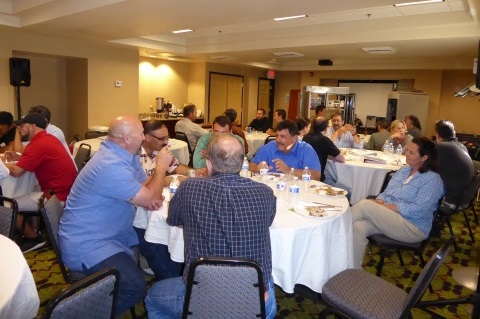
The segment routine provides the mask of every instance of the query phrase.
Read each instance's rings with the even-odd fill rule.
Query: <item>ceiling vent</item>
[[[285,58],[292,58],[303,57],[304,55],[304,54],[296,52],[274,52],[273,54],[280,57]]]
[[[362,48],[362,50],[370,54],[392,54],[396,52],[396,51],[394,48],[390,47],[373,47],[371,48]]]

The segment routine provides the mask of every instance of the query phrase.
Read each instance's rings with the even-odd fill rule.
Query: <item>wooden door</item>
[[[242,118],[243,92],[243,77],[234,75],[222,74],[212,72],[210,75],[210,80],[208,116],[209,121],[212,122],[215,117],[222,115],[227,108],[234,108],[237,112],[237,122],[241,124]]]
[[[261,108],[265,109],[267,116],[271,118],[273,115],[273,110],[271,110],[270,105],[271,105],[270,100],[270,80],[268,79],[259,79],[258,88],[258,108]]]

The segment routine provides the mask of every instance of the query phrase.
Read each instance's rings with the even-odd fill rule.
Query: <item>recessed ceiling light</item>
[[[280,57],[285,58],[290,58],[303,57],[304,55],[304,54],[292,51],[293,52],[274,52],[273,54]]]
[[[275,18],[272,20],[278,21],[294,19],[309,17],[306,15],[295,15],[297,16],[293,16],[281,17]]]
[[[182,30],[176,30],[171,32],[175,34],[182,33],[192,32],[195,30],[191,29],[180,29]]]
[[[393,5],[397,7],[402,6],[408,6],[413,5],[426,4],[431,3],[444,2],[444,0],[424,0],[422,1],[418,1],[402,3],[395,4]]]

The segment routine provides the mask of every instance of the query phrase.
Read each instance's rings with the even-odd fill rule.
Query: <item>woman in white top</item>
[[[407,134],[406,129],[406,125],[404,121],[400,120],[394,120],[390,126],[390,130],[392,134],[388,140],[388,143],[392,143],[394,147],[394,149],[397,149],[398,145],[401,145],[403,150],[402,154],[405,154],[405,147],[413,138],[411,135]]]

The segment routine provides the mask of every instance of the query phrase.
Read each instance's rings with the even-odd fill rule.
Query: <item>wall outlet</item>
[[[123,81],[119,80],[115,80],[115,87],[122,87],[123,85]]]

